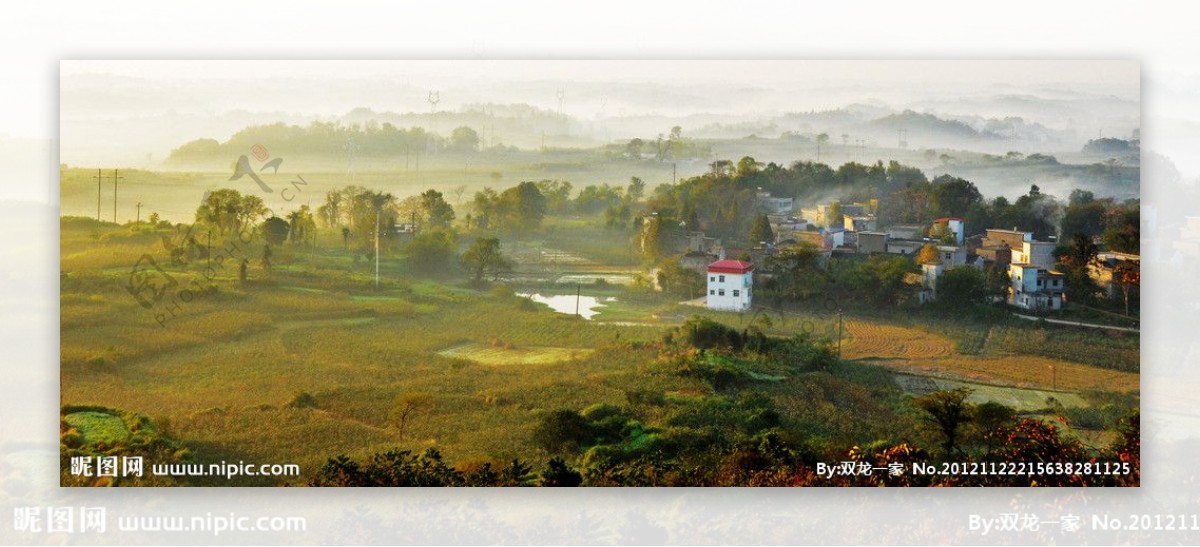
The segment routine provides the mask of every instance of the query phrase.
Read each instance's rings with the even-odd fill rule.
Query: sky
[[[872,61],[730,60],[594,60],[325,61],[66,60],[59,63],[61,161],[70,164],[117,161],[130,164],[164,157],[171,149],[198,137],[224,140],[247,125],[277,121],[300,123],[313,117],[334,118],[360,107],[393,112],[428,112],[430,91],[437,91],[439,111],[454,111],[473,103],[523,103],[588,120],[614,116],[720,114],[754,118],[784,113],[829,110],[860,102],[924,110],[955,102],[987,100],[999,95],[1033,95],[1059,100],[1087,97],[1115,97],[1135,106],[1140,99],[1140,67],[1136,62],[1092,60]],[[1006,115],[1003,110],[947,106],[955,114]],[[1137,107],[1120,114],[1137,125]],[[1131,124],[1122,122],[1119,129],[1123,135]]]

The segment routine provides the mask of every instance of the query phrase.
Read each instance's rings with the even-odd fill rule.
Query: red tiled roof
[[[942,217],[940,218],[934,219],[935,224],[936,223],[947,222],[953,220],[961,221],[964,220],[960,217]]]
[[[742,274],[753,270],[753,263],[744,261],[726,259],[714,262],[708,265],[707,272],[720,273]]]

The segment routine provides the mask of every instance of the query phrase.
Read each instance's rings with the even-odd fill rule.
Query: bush
[[[541,475],[540,486],[549,487],[577,487],[582,484],[583,478],[581,474],[568,466],[563,459],[559,457],[555,457],[549,461],[546,469],[542,471]]]
[[[662,390],[640,389],[633,389],[625,392],[626,399],[629,404],[635,406],[642,405],[657,406],[661,406],[665,404],[665,395]]]
[[[535,444],[549,452],[574,452],[587,445],[592,444],[596,436],[596,430],[589,421],[576,411],[563,409],[554,411],[545,416],[535,428],[532,437]]]
[[[740,333],[736,330],[706,317],[696,316],[688,319],[684,324],[677,328],[675,332],[679,341],[688,346],[699,349],[725,348],[739,351],[745,343]]]
[[[286,406],[290,408],[310,408],[314,409],[318,407],[316,397],[306,391],[301,391],[294,396],[287,404]]]

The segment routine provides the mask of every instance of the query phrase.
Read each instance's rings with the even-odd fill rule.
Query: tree
[[[630,182],[625,193],[625,200],[630,203],[636,203],[640,201],[644,195],[646,184],[640,177],[631,177]]]
[[[822,294],[827,283],[827,275],[821,270],[820,253],[811,242],[803,242],[795,246],[781,250],[767,257],[764,269],[771,275],[767,287],[779,297],[799,300],[813,297]]]
[[[410,240],[406,247],[408,258],[414,270],[421,273],[428,274],[446,272],[454,253],[456,245],[453,234],[445,231],[428,231],[418,234]]]
[[[316,224],[310,209],[308,205],[302,205],[299,209],[288,214],[287,220],[290,227],[289,239],[293,244],[302,243],[315,236]]]
[[[941,259],[940,254],[936,246],[931,243],[926,243],[920,250],[917,255],[916,260],[919,264],[926,265],[932,265],[941,264]]]
[[[411,392],[397,396],[390,413],[391,424],[396,427],[399,434],[402,438],[407,428],[415,418],[430,411],[434,408],[434,399],[431,394],[422,392]]]
[[[679,259],[668,261],[659,267],[657,274],[657,280],[664,293],[680,298],[694,298],[705,293],[706,287],[706,282],[704,274],[681,266]]]
[[[1112,280],[1121,290],[1123,296],[1125,315],[1130,315],[1130,302],[1131,292],[1135,291],[1140,285],[1140,263],[1133,261],[1125,261],[1116,267],[1112,274]]]
[[[825,223],[830,228],[841,227],[844,222],[841,204],[839,201],[831,201],[827,208]]]
[[[264,246],[261,254],[260,265],[266,275],[270,277],[272,270],[272,266],[271,259],[273,255],[270,243]]]
[[[597,433],[592,424],[578,412],[571,410],[563,409],[554,411],[546,415],[534,429],[532,435],[533,442],[550,453],[575,452],[595,440]]]
[[[820,156],[822,147],[828,143],[830,138],[827,133],[821,133],[816,136],[817,152],[817,161],[820,162]]]
[[[982,301],[988,292],[984,276],[981,272],[971,267],[959,267],[946,270],[937,281],[937,288],[938,302],[956,307],[966,307]]]
[[[774,235],[768,216],[764,214],[758,216],[755,220],[749,235],[751,244],[754,245],[761,243],[765,243],[770,244],[774,243]]]
[[[495,279],[498,275],[511,267],[510,263],[502,256],[500,240],[496,238],[478,238],[463,255],[462,260],[476,283],[481,282],[485,274],[490,275]]]
[[[449,150],[460,152],[475,152],[479,150],[480,140],[478,133],[472,128],[465,126],[461,126],[456,128],[452,131],[448,145]]]
[[[1138,207],[1134,206],[1123,209],[1119,209],[1109,214],[1108,228],[1104,230],[1102,238],[1107,250],[1125,253],[1140,254],[1140,212]]]
[[[455,218],[455,213],[453,209],[440,192],[430,189],[420,195],[420,207],[428,224],[428,228],[439,230],[445,229],[450,227]]]
[[[541,474],[539,485],[545,487],[577,487],[581,485],[583,481],[582,475],[577,471],[569,467],[560,456],[556,456],[548,462],[547,467]]]
[[[526,181],[506,190],[499,195],[499,212],[506,228],[521,233],[527,233],[539,227],[547,213],[547,201],[535,183]]]
[[[243,195],[233,189],[221,189],[208,193],[195,212],[196,221],[211,228],[216,228],[222,236],[228,233],[238,234],[244,229],[254,226],[261,217],[266,214],[267,208],[260,197],[253,195]]]
[[[326,193],[326,202],[318,208],[318,216],[322,222],[327,227],[332,227],[338,225],[343,219],[344,212],[342,208],[342,204],[345,196],[343,191],[331,190]]]
[[[927,394],[915,399],[914,404],[929,414],[928,419],[934,423],[944,437],[942,448],[946,458],[952,457],[957,444],[958,432],[960,426],[971,421],[971,406],[965,401],[974,390],[967,388],[958,388],[953,390],[943,390]]]
[[[978,204],[983,201],[982,195],[973,183],[964,179],[947,175],[942,175],[931,181],[931,190],[930,197],[932,214],[939,216],[952,216],[961,217],[967,215],[972,205]]]
[[[750,177],[758,173],[763,163],[757,161],[752,157],[748,156],[744,156],[737,162],[734,175],[735,177],[740,179]]]
[[[664,219],[657,215],[649,217],[643,224],[642,228],[638,236],[639,244],[643,257],[650,262],[655,262],[667,252],[668,233],[664,223]]]
[[[287,221],[278,217],[271,217],[263,222],[262,227],[263,235],[268,244],[275,245],[279,245],[286,241],[291,229]]]
[[[1082,233],[1076,233],[1071,236],[1070,242],[1067,247],[1064,255],[1060,256],[1060,260],[1066,264],[1073,270],[1086,270],[1091,261],[1096,257],[1098,250],[1091,237]]]
[[[640,159],[644,143],[642,139],[638,138],[634,138],[627,143],[625,152],[626,156],[632,159]]]

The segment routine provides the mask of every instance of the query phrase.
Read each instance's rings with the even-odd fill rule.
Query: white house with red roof
[[[706,307],[713,310],[730,311],[745,311],[751,308],[752,303],[753,263],[745,261],[724,259],[709,264],[707,268],[708,283],[707,281],[708,294],[706,298]]]
[[[953,234],[957,245],[961,247],[964,243],[965,232],[963,219],[959,217],[944,217],[933,220],[933,226],[944,225],[949,232]]]

